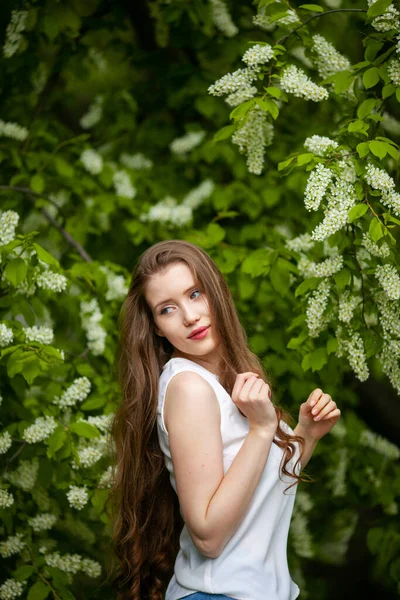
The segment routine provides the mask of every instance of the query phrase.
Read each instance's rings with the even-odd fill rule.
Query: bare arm
[[[175,376],[168,386],[164,412],[166,425],[169,433],[171,453],[177,484],[178,495],[183,518],[195,544],[201,553],[210,558],[217,558],[238,527],[247,510],[248,506],[258,484],[267,461],[275,431],[273,427],[252,427],[225,476],[223,470],[223,449],[220,428],[220,413],[219,404],[213,389],[201,376],[193,372],[182,372]]]
[[[304,452],[301,461],[301,469],[303,470],[309,461],[316,446],[318,442],[318,440],[311,437],[307,437],[307,435],[303,428],[298,424],[294,430],[294,434],[304,437],[305,443]]]

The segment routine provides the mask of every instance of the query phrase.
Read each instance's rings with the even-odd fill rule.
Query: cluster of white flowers
[[[330,486],[331,490],[334,497],[346,496],[346,474],[349,460],[347,447],[340,447],[337,452],[339,457],[339,462],[332,467],[329,471],[330,477],[331,475]]]
[[[368,447],[374,450],[378,453],[387,458],[391,460],[397,460],[400,456],[400,448],[382,436],[377,434],[370,430],[366,429],[362,431],[359,442],[362,446]]]
[[[10,210],[0,213],[0,245],[4,245],[14,240],[15,236],[15,228],[17,227],[19,219],[19,215],[15,211]]]
[[[101,355],[105,349],[105,341],[107,336],[107,332],[100,324],[102,317],[99,305],[96,299],[93,299],[88,302],[81,302],[80,306],[81,310],[81,318],[82,326],[86,333],[89,348],[95,356]]]
[[[339,271],[343,268],[343,255],[336,255],[326,258],[325,260],[318,263],[311,261],[303,255],[298,263],[298,268],[300,273],[304,278],[317,277],[329,277]]]
[[[286,12],[282,17],[271,23],[271,17],[268,15],[266,13],[267,6],[264,5],[259,11],[257,15],[253,19],[253,23],[258,26],[267,31],[271,31],[272,30],[279,25],[280,26],[289,26],[300,22],[298,17],[294,10],[290,9],[286,11]]]
[[[103,168],[103,160],[100,154],[99,154],[93,149],[86,149],[81,153],[80,159],[84,167],[90,174],[95,175],[99,174]]]
[[[35,443],[40,442],[48,438],[54,431],[58,425],[53,416],[47,416],[43,417],[38,417],[33,424],[25,429],[22,436],[28,443]]]
[[[135,170],[147,169],[153,167],[153,162],[141,153],[137,153],[133,155],[130,155],[126,153],[122,153],[120,156],[120,162],[127,168]]]
[[[191,209],[195,209],[206,199],[210,197],[213,192],[215,188],[214,182],[210,179],[206,179],[200,184],[195,188],[190,191],[183,199],[182,204],[191,208]]]
[[[4,454],[8,451],[12,444],[12,439],[10,434],[8,431],[4,431],[0,436],[0,454]]]
[[[367,250],[371,255],[383,258],[387,258],[390,254],[390,249],[387,243],[383,242],[379,247],[375,242],[372,241],[368,232],[364,232],[362,238],[362,244]]]
[[[7,327],[4,323],[0,323],[0,347],[4,347],[13,342],[14,336],[12,329]]]
[[[296,509],[296,506],[295,506],[291,523],[291,534],[293,538],[293,546],[296,553],[299,556],[307,558],[314,556],[314,552],[312,544],[312,538],[308,528],[308,519],[302,510]]]
[[[308,151],[313,153],[318,156],[322,157],[329,153],[338,147],[338,143],[328,137],[316,135],[314,135],[305,139],[304,146]]]
[[[356,204],[357,200],[356,192],[354,186],[340,177],[336,181],[329,186],[327,198],[327,204],[323,221],[317,225],[311,234],[312,239],[316,241],[321,241],[325,240],[330,236],[344,227],[348,221],[349,210]]]
[[[280,81],[282,89],[288,93],[290,93],[297,97],[300,97],[317,102],[327,99],[330,96],[325,88],[312,82],[305,72],[293,65],[289,65],[283,70]]]
[[[89,498],[89,494],[88,494],[86,485],[82,487],[74,486],[70,485],[70,490],[67,494],[67,498],[69,503],[71,507],[78,509],[76,510],[81,510],[87,503]]]
[[[83,419],[84,418],[79,419],[79,422],[86,422],[97,427],[101,432],[105,433],[109,432],[111,423],[113,417],[113,413],[108,413],[110,414],[105,414],[97,416],[89,416],[87,420]]]
[[[0,555],[4,558],[6,558],[21,551],[26,545],[26,543],[23,539],[23,533],[18,533],[13,536],[9,536],[6,540],[0,543]]]
[[[13,600],[21,595],[23,592],[27,582],[25,581],[18,581],[12,578],[8,578],[0,587],[0,600]]]
[[[43,271],[37,270],[34,276],[35,282],[39,288],[59,293],[65,290],[67,285],[67,278],[63,275],[59,273],[55,273],[53,270],[48,269]]]
[[[391,336],[400,337],[400,309],[397,301],[391,301],[385,293],[382,291],[373,295],[379,312],[379,318],[383,331],[383,339],[389,340]]]
[[[13,485],[27,492],[31,492],[35,485],[39,468],[39,461],[37,457],[34,457],[31,461],[27,460],[21,460],[17,468],[13,471],[8,471],[2,476],[6,479]]]
[[[251,68],[245,68],[243,69],[239,69],[231,73],[225,75],[208,88],[208,92],[212,95],[217,96],[221,96],[234,93],[243,88],[248,88],[257,77],[257,69]]]
[[[156,222],[178,226],[183,226],[190,222],[193,216],[193,212],[191,207],[183,204],[177,204],[177,200],[171,196],[167,196],[151,207],[148,213],[140,215],[140,221],[144,222],[148,221],[152,222]]]
[[[51,554],[45,554],[44,558],[47,565],[52,567],[56,567],[65,572],[71,574],[75,574],[82,571],[89,576],[95,578],[101,575],[102,569],[101,565],[98,562],[88,558],[82,558],[82,556],[78,554],[68,554],[60,555],[60,551],[56,551]]]
[[[377,16],[371,23],[376,30],[380,32],[386,32],[392,30],[392,29],[399,30],[400,26],[400,12],[391,4],[382,14]],[[368,0],[368,7],[375,3],[376,0]]]
[[[127,172],[123,170],[117,170],[113,176],[113,182],[115,190],[117,195],[131,199],[135,197],[137,192],[136,188],[133,186],[130,178]]]
[[[22,32],[25,30],[29,12],[25,10],[12,10],[10,23],[7,25],[5,42],[3,48],[3,53],[6,58],[9,58],[16,53],[22,40]]]
[[[312,337],[318,337],[322,330],[326,328],[328,321],[324,313],[328,304],[329,297],[331,286],[328,279],[323,279],[314,292],[309,296],[306,311],[306,321],[309,331],[309,335]]]
[[[26,341],[31,342],[36,342],[44,344],[51,344],[53,340],[54,336],[53,330],[49,327],[40,327],[36,326],[24,328],[25,337]]]
[[[318,72],[321,78],[324,79],[340,71],[349,69],[351,65],[350,61],[336,50],[334,46],[326,40],[323,36],[317,34],[312,37],[312,46],[316,56],[316,61],[315,61]]]
[[[14,502],[14,498],[13,495],[6,490],[4,489],[0,489],[0,508],[7,508],[11,506]]]
[[[270,61],[274,56],[274,52],[271,46],[268,44],[260,45],[262,44],[256,44],[247,50],[241,59],[250,67],[256,67],[264,64]]]
[[[79,461],[73,459],[71,465],[72,469],[78,469],[82,467],[87,468],[92,466],[102,458],[103,454],[100,448],[97,447],[95,443],[93,443],[77,450]]]
[[[111,269],[104,265],[99,268],[107,277],[107,285],[106,300],[122,300],[127,295],[129,287],[129,283],[123,275],[118,275],[114,273]]]
[[[180,155],[184,155],[200,144],[206,135],[205,131],[195,131],[189,132],[183,136],[177,138],[170,143],[169,147],[172,153]]]
[[[388,74],[390,78],[395,85],[399,87],[400,85],[400,60],[396,59],[392,59],[388,64],[387,71],[388,69]],[[400,23],[399,21],[399,25],[400,27]]]
[[[371,164],[367,164],[365,179],[372,188],[382,192],[382,197],[381,199],[382,203],[389,207],[398,216],[400,216],[400,194],[394,191],[395,185],[394,181],[385,170],[375,167]]]
[[[317,210],[326,192],[334,174],[332,170],[324,167],[322,163],[318,163],[315,168],[312,170],[308,179],[305,191],[304,202],[308,211]]]
[[[82,116],[80,120],[80,124],[83,129],[89,129],[98,123],[102,117],[103,111],[104,97],[100,94],[95,97],[93,103],[89,107],[86,113]]]
[[[338,348],[336,352],[336,356],[340,357],[347,354],[347,359],[357,378],[361,381],[366,381],[369,376],[369,372],[363,340],[359,332],[349,330],[349,339],[342,338],[342,328],[340,325],[336,331],[336,337],[338,341]]]
[[[43,531],[51,529],[57,521],[57,516],[51,513],[40,513],[33,517],[28,519],[28,523],[36,533]]]
[[[360,301],[358,296],[351,296],[349,291],[345,291],[340,297],[339,302],[339,307],[338,316],[339,320],[346,323],[350,322],[353,316],[355,308],[356,308]]]
[[[28,130],[24,127],[21,126],[16,123],[12,122],[6,122],[0,119],[0,136],[2,136],[14,139],[18,141],[23,141],[27,138],[28,134]]]
[[[228,10],[228,9],[224,0],[210,0],[212,18],[215,26],[226,36],[229,37],[235,36],[239,31],[237,27],[233,22]]]
[[[306,252],[312,249],[315,245],[315,241],[311,237],[310,233],[304,233],[294,238],[290,239],[285,242],[285,246],[290,250],[301,253],[302,252]]]
[[[102,51],[101,51],[97,48],[91,46],[88,51],[88,56],[89,58],[99,71],[103,72],[107,70],[108,66],[107,60],[106,59]]]
[[[238,145],[241,153],[247,154],[247,160],[246,162],[249,172],[257,175],[261,174],[264,164],[264,156],[265,148],[272,143],[274,130],[272,125],[268,120],[268,114],[257,106],[248,112],[244,125],[232,135],[232,142]]]
[[[395,266],[390,264],[385,264],[383,265],[378,265],[375,270],[375,275],[383,289],[387,295],[389,299],[394,300],[400,300],[400,277]]]
[[[237,106],[250,99],[254,97],[257,93],[258,89],[254,86],[249,85],[245,87],[239,88],[239,90],[227,96],[226,100],[225,98],[226,103],[233,107]]]
[[[114,472],[113,467],[111,464],[105,471],[100,478],[98,482],[98,486],[101,488],[105,488],[105,487],[109,488],[111,487],[114,476]]]
[[[398,393],[400,396],[400,367],[399,363],[400,355],[400,341],[396,339],[389,339],[384,342],[381,352],[376,356],[380,360],[383,372],[387,375],[393,387]]]
[[[63,393],[61,397],[56,396],[53,401],[55,405],[56,404],[62,408],[70,407],[75,406],[78,401],[81,402],[86,399],[90,392],[91,388],[91,384],[89,379],[84,376],[74,380],[73,384],[68,387]]]

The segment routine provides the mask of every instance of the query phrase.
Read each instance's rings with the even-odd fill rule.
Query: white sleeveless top
[[[297,484],[283,494],[284,489],[295,480],[282,474],[283,482],[279,478],[279,466],[283,451],[276,444],[272,443],[267,462],[258,484],[244,516],[237,529],[218,558],[208,558],[200,553],[194,544],[185,525],[180,536],[180,548],[175,562],[174,573],[166,591],[165,600],[177,600],[198,591],[213,594],[223,594],[238,600],[294,600],[300,593],[299,587],[292,581],[288,568],[286,550],[289,527],[294,504]],[[214,390],[220,406],[224,473],[225,475],[249,432],[249,420],[241,414],[228,393],[219,382],[219,377],[191,360],[183,358],[172,358],[164,365],[159,381],[157,428],[160,446],[165,456],[165,463],[170,473],[171,485],[177,490],[170,450],[168,434],[164,422],[163,411],[166,389],[172,377],[181,371],[194,371],[204,377]],[[286,466],[291,473],[299,454],[299,444],[295,442],[296,454]],[[281,427],[293,435],[292,429],[281,420]],[[295,473],[300,474],[300,462]]]

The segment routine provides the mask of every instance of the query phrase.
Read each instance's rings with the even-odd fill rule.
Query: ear
[[[156,326],[155,331],[156,335],[157,335],[161,337],[165,337],[157,327]]]

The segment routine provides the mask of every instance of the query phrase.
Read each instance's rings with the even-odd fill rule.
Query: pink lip
[[[201,328],[200,328],[196,330],[189,336],[188,335],[188,339],[201,339],[206,336],[207,332],[208,332],[209,326]]]

